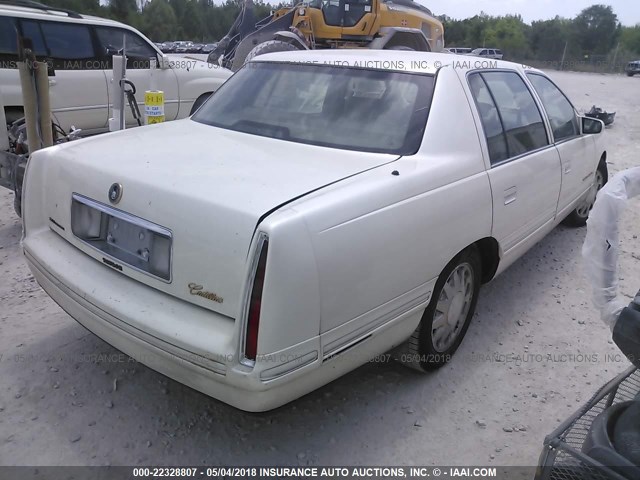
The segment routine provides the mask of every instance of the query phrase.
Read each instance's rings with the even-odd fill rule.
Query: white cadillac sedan
[[[584,225],[597,191],[607,178],[601,121],[579,116],[564,93],[544,73],[504,61],[489,69],[475,69],[455,55],[401,51],[341,50],[279,53],[257,57],[240,70],[189,119],[120,132],[52,147],[35,153],[28,164],[24,192],[24,253],[35,277],[49,295],[76,320],[110,344],[169,377],[241,409],[257,412],[274,408],[315,389],[394,347],[399,360],[424,371],[446,364],[461,343],[474,312],[480,285],[491,280],[564,219],[574,225]]]

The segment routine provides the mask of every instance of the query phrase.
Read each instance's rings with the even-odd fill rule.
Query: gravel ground
[[[181,385],[125,357],[72,320],[37,285],[24,262],[20,249],[21,226],[12,209],[12,194],[2,190],[0,200],[0,465],[270,464],[287,465],[483,464],[488,465],[535,465],[545,435],[588,399],[601,384],[629,366],[625,359],[604,357],[618,352],[592,306],[579,252],[586,230],[559,227],[504,273],[482,289],[476,315],[460,350],[451,363],[435,373],[422,376],[393,362],[371,363],[278,410],[263,414],[246,414]],[[617,112],[615,124],[608,129],[610,170],[614,172],[640,164],[640,77],[551,72],[552,77],[564,88],[580,110],[587,110],[594,104]],[[622,229],[621,290],[630,299],[640,286],[639,256],[634,248],[640,228],[640,203],[631,203]]]

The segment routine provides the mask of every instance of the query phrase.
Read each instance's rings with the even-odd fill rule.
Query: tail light
[[[246,359],[256,361],[258,336],[260,319],[262,295],[266,268],[266,264],[268,248],[268,239],[264,237],[255,271],[249,303],[246,334],[245,339],[245,347],[244,351]]]

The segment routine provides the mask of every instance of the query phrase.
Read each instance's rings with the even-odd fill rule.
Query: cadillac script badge
[[[195,283],[189,283],[188,286],[190,294],[202,297],[209,300],[222,304],[223,302],[223,298],[219,296],[215,293],[203,290],[203,286]]]

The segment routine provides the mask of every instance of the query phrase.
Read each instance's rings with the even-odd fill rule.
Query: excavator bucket
[[[216,47],[209,54],[207,60],[209,63],[218,64],[220,57],[222,57],[226,67],[227,59],[232,56],[239,42],[248,35],[256,30],[256,25],[253,0],[244,0],[240,13],[232,25],[228,33],[217,43]]]
[[[295,13],[295,9],[291,9],[288,13],[273,21],[267,22],[253,32],[249,34],[239,42],[235,50],[232,63],[229,68],[233,71],[236,71],[243,66],[246,58],[249,53],[256,45],[273,39],[276,32],[281,31],[288,31],[292,23]]]
[[[218,64],[221,56],[223,66],[235,71],[242,67],[249,52],[258,44],[272,39],[274,34],[281,30],[288,30],[292,23],[295,12],[295,7],[286,14],[273,21],[273,14],[257,22],[255,22],[254,5],[252,0],[245,0],[237,18],[227,34],[218,43],[216,47],[209,55],[207,59],[209,63]]]

